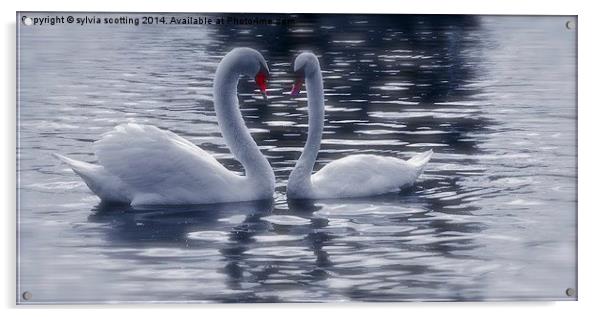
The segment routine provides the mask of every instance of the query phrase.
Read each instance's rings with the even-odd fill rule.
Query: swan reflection
[[[390,194],[371,198],[319,200],[262,201],[242,203],[176,207],[97,206],[89,218],[90,222],[102,224],[103,237],[117,252],[108,252],[106,256],[125,261],[134,261],[139,268],[135,274],[150,279],[166,276],[178,283],[200,283],[206,285],[222,285],[220,290],[198,287],[184,298],[231,302],[273,302],[294,300],[294,293],[303,293],[303,301],[319,300],[325,290],[331,290],[330,296],[363,298],[376,291],[396,293],[395,298],[410,298],[417,294],[407,291],[408,286],[416,284],[412,275],[431,276],[431,281],[421,285],[426,289],[450,288],[450,277],[458,273],[448,258],[459,250],[471,250],[478,245],[475,240],[483,226],[471,221],[453,221],[433,215],[425,201],[413,201],[409,198],[402,204],[404,194]],[[445,236],[446,232],[462,233],[461,237]],[[306,288],[316,289],[316,293],[307,297]],[[282,290],[282,294],[274,293],[273,288]],[[469,257],[461,261],[472,261]]]

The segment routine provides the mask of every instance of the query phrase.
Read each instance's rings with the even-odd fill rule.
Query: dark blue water
[[[566,300],[565,288],[576,287],[576,31],[565,28],[567,17],[508,17],[292,15],[293,27],[267,26],[19,26],[19,170],[19,222],[18,295],[27,290],[33,295],[29,303],[129,302],[169,302],[192,301],[243,302],[455,300]],[[222,140],[215,120],[211,92],[212,80],[218,61],[233,47],[248,46],[261,50],[272,70],[267,106],[249,79],[239,86],[241,107],[248,126],[276,172],[277,188],[274,201],[189,207],[121,208],[102,206],[77,175],[50,155],[53,151],[93,163],[92,143],[119,123],[132,122],[151,124],[176,132],[216,156],[228,169],[241,170]],[[306,99],[291,99],[287,93],[293,80],[291,61],[303,49],[310,49],[320,57],[324,74],[326,101],[325,131],[316,169],[347,154],[368,153],[405,158],[432,148],[436,154],[415,186],[401,193],[361,199],[288,202],[285,196],[286,180],[302,149],[307,129]]]

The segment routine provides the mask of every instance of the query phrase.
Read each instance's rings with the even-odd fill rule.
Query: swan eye
[[[261,71],[256,75],[255,80],[257,85],[262,93],[266,94],[267,84],[267,74],[263,71]]]

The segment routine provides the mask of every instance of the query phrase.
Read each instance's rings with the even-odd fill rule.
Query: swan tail
[[[96,194],[103,202],[112,203],[129,203],[130,201],[126,187],[120,179],[108,173],[102,166],[80,161],[55,153],[53,153],[53,156],[68,165],[76,174],[82,178],[90,190]]]
[[[81,173],[85,174],[86,172],[87,171],[93,169],[96,165],[73,159],[70,158],[56,153],[52,153],[53,156],[61,161],[65,163],[75,172],[79,175]]]
[[[407,162],[417,168],[418,172],[418,176],[422,172],[426,165],[430,160],[433,154],[433,150],[428,150],[428,151],[418,154],[409,159]]]

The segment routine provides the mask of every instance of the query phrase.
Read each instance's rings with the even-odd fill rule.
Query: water
[[[274,302],[442,300],[566,300],[565,288],[576,287],[576,31],[564,28],[567,17],[524,17],[382,16],[311,15],[291,17],[297,21],[291,28],[271,26],[71,26],[67,25],[19,27],[19,219],[18,298],[24,290],[32,293],[31,303],[133,302],[145,301]],[[93,163],[92,142],[121,122],[147,123],[176,132],[214,155],[231,170],[241,170],[221,139],[214,114],[211,93],[212,77],[220,58],[235,46],[250,46],[262,51],[272,71],[267,105],[248,79],[240,83],[240,103],[247,125],[276,172],[277,186],[274,201],[205,206],[132,208],[103,206],[76,175],[50,155],[55,152]],[[321,59],[326,91],[326,124],[316,170],[330,161],[349,154],[368,153],[405,158],[432,148],[436,154],[415,186],[401,193],[361,199],[286,202],[285,182],[303,146],[307,127],[306,99],[290,99],[293,57],[302,49],[312,49]]]

